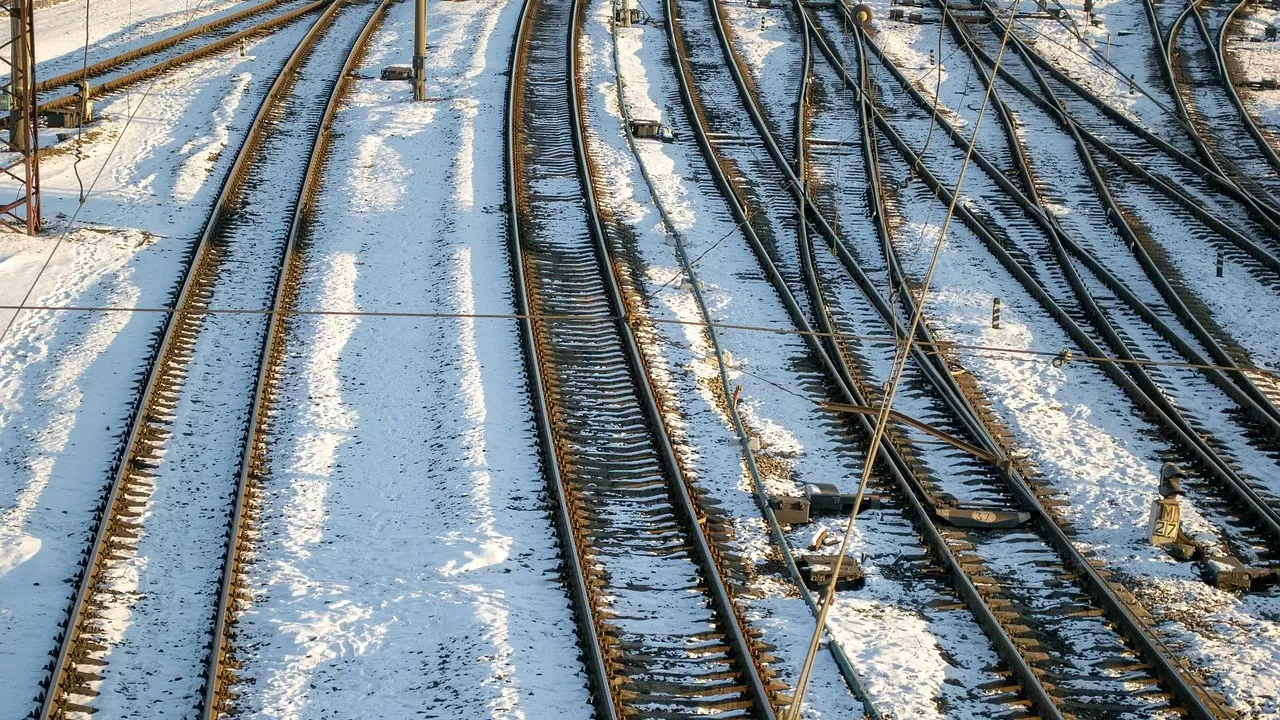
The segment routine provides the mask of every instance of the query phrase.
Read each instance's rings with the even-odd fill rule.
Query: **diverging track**
[[[968,478],[961,483],[930,472],[930,467],[957,470],[957,460],[928,449],[889,443],[882,452],[919,512],[918,521],[935,552],[948,565],[963,597],[982,623],[1037,711],[1050,718],[1075,714],[1108,717],[1124,708],[1142,713],[1190,713],[1201,718],[1222,716],[1222,702],[1190,679],[1150,630],[1150,621],[1109,572],[1072,546],[1048,500],[1011,466],[1000,443],[986,427],[978,399],[958,383],[940,359],[917,357],[916,378],[937,395],[970,442],[983,450],[1006,475],[1001,483],[991,483],[992,474],[977,467],[960,472]],[[807,276],[806,288],[779,288],[780,294],[807,292],[819,328],[826,324],[842,334],[860,334],[842,323],[861,314],[897,328],[895,312],[876,294],[840,238],[810,200],[795,197],[812,226],[797,233],[801,261],[814,250],[809,234],[822,237],[844,264],[844,270],[867,295],[864,299],[838,286],[839,270],[823,279],[824,250],[819,250],[816,275],[802,265],[789,274]],[[767,99],[773,118],[762,112],[720,17],[714,24],[744,106],[781,177],[759,183],[792,191],[806,184],[794,171],[804,158],[789,158],[782,148],[805,146],[803,136],[789,143],[772,138],[773,128],[789,126],[785,115],[776,111],[785,101],[776,96]],[[998,503],[994,509],[1026,508],[1037,530],[972,530],[959,526],[942,531],[935,524],[957,500]],[[875,397],[875,385],[863,381],[855,362],[834,342],[828,366],[837,369],[831,381],[847,394]],[[864,126],[884,123],[872,103],[872,92],[840,71],[847,87],[859,87]],[[1086,636],[1100,655],[1076,666],[1072,642]],[[878,150],[863,128],[866,157],[872,168],[879,153],[897,154],[893,144]],[[701,27],[684,33],[685,43],[706,45]],[[1003,561],[1012,551],[1041,571]],[[732,111],[724,106],[705,113],[709,118],[727,117]],[[875,214],[885,224],[884,200],[877,194]],[[771,276],[786,277],[788,269],[765,269]],[[1175,701],[1154,688],[1157,683],[1172,691]],[[748,198],[758,190],[748,187],[734,192]],[[845,143],[827,138],[837,154]],[[1151,692],[1132,692],[1134,684],[1149,686]],[[1029,609],[1049,606],[1059,608],[1046,614]],[[806,87],[807,76],[796,77],[796,87]],[[706,91],[704,95],[724,99],[721,91]],[[836,61],[825,44],[821,45],[828,61]],[[804,128],[804,112],[793,126]],[[703,144],[714,155],[715,142]],[[993,705],[1009,701],[993,697]],[[907,303],[908,291],[898,293]]]

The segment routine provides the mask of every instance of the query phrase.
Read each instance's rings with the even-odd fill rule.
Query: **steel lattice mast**
[[[0,103],[8,105],[8,133],[0,133],[0,173],[18,182],[19,188],[16,198],[0,200],[0,218],[26,229],[27,234],[33,235],[41,229],[35,77],[34,10],[32,0],[0,0],[0,14],[7,14],[10,19],[10,36],[0,47],[0,70],[7,70],[8,82],[0,91]]]

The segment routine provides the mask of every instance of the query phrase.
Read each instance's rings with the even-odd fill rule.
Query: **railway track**
[[[1280,417],[1276,407],[1280,397],[1272,377],[1239,368],[1252,363],[1247,353],[1218,321],[1168,256],[1167,247],[1176,246],[1179,236],[1189,232],[1206,244],[1213,242],[1206,232],[1169,228],[1148,213],[1136,199],[1145,199],[1152,206],[1160,206],[1158,190],[1124,172],[1103,173],[1104,158],[1097,158],[1075,125],[1061,115],[1027,99],[1037,87],[1048,99],[1048,108],[1058,107],[1057,98],[1036,68],[1015,62],[1002,65],[1000,86],[1014,91],[997,93],[996,106],[1007,138],[1014,138],[1012,114],[1048,118],[1047,126],[1056,125],[1067,141],[1076,147],[1077,162],[1063,157],[1065,169],[1053,168],[1059,178],[1074,171],[1089,184],[1080,184],[1080,191],[1097,197],[1099,206],[1106,210],[1107,220],[1093,220],[1091,225],[1076,225],[1063,241],[1069,251],[1175,348],[1186,362],[1202,365],[1216,364],[1233,369],[1228,373],[1207,372],[1215,383],[1235,397],[1243,410],[1270,424]],[[970,28],[944,15],[957,45],[984,77],[989,77],[994,37],[975,38]],[[1118,233],[1140,267],[1110,265],[1118,253],[1102,255],[1107,262],[1099,262],[1099,251],[1087,248],[1093,240]],[[999,167],[1016,168],[1025,188],[1034,181],[1024,153],[1016,147],[1017,163],[1006,157],[994,160]],[[1024,197],[1019,200],[1029,209],[1043,211],[1043,203]],[[1122,207],[1115,198],[1123,193],[1131,202]],[[927,103],[917,91],[911,90],[918,103]],[[1175,317],[1182,324],[1168,323],[1160,318]],[[1071,215],[1064,222],[1073,223]]]
[[[1244,110],[1227,70],[1222,44],[1228,24],[1240,5],[1233,2],[1209,3],[1202,9],[1198,3],[1186,3],[1170,23],[1166,20],[1179,5],[1146,1],[1151,8],[1150,17],[1163,21],[1156,27],[1161,37],[1162,62],[1166,65],[1180,115],[1193,129],[1191,135],[1204,161],[1218,172],[1263,202],[1276,207],[1280,194],[1280,161]]]
[[[1093,93],[1035,51],[1015,28],[1010,40],[1013,51],[1044,74],[1044,81],[1063,105],[1055,107],[1037,89],[1031,93],[1037,103],[1076,126],[1082,137],[1103,156],[1099,161],[1119,175],[1127,174],[1140,180],[1168,212],[1175,213],[1180,222],[1203,228],[1217,236],[1215,249],[1221,248],[1232,261],[1238,261],[1273,288],[1275,275],[1280,272],[1280,224],[1280,210],[1237,187],[1232,181],[1194,157],[1194,145],[1183,145],[1187,138],[1168,140],[1158,136],[1111,107],[1107,100]],[[988,36],[1001,36],[1005,23],[994,6],[984,2],[982,12]]]
[[[579,4],[570,0],[530,0],[524,6],[513,52],[507,123],[507,168],[512,252],[523,334],[545,463],[556,505],[568,583],[575,603],[588,674],[600,717],[774,717],[778,689],[763,653],[738,614],[714,543],[683,475],[629,323],[626,304],[607,249],[584,146],[575,38],[580,24]]]
[[[73,108],[79,101],[78,90],[74,89],[86,72],[89,82],[91,99],[99,98],[135,85],[148,79],[209,56],[298,21],[331,5],[336,0],[268,0],[245,10],[195,26],[140,47],[91,64],[84,71],[73,70],[40,82],[36,85],[39,112]],[[264,20],[258,16],[276,11]]]
[[[1131,345],[1141,354],[1160,349],[1161,338],[1138,319],[1149,322],[1155,314],[1129,313],[1120,300],[1109,296],[1113,288],[1126,289],[1093,258],[1081,273],[1064,247],[1070,245],[1081,255],[1080,248],[1041,213],[1038,217],[1041,229],[1030,228],[999,195],[977,192],[990,219],[973,217],[966,221],[976,233],[990,235],[987,246],[997,245],[1015,252],[1004,262],[1019,266],[1015,274],[1032,293],[1043,293],[1041,301],[1077,341],[1099,352],[1101,343],[1123,358],[1135,359]],[[1247,442],[1235,437],[1238,427],[1223,438],[1210,434],[1201,425],[1199,396],[1188,396],[1178,382],[1191,381],[1203,389],[1206,379],[1181,375],[1175,370],[1166,378],[1164,369],[1130,365],[1126,374],[1113,367],[1107,372],[1138,406],[1147,410],[1204,468],[1209,482],[1205,487],[1218,506],[1229,500],[1237,509],[1223,528],[1244,523],[1241,511],[1252,517],[1253,548],[1265,548],[1276,530],[1274,492],[1264,484],[1273,462],[1265,455],[1271,446],[1266,433]],[[902,81],[901,76],[884,81],[891,88]],[[1211,425],[1222,419],[1236,425],[1226,415],[1212,417]],[[1252,470],[1243,473],[1237,459],[1247,463]],[[929,120],[926,115],[915,119],[918,128]],[[1023,229],[1008,234],[1000,228],[1018,228],[1021,221]],[[986,162],[986,168],[991,178],[999,176]],[[1109,279],[1108,287],[1099,278]],[[1024,207],[1031,203],[1022,197]]]
[[[622,66],[619,60],[619,27],[615,22],[612,34],[612,57],[615,74],[615,88],[627,147],[646,185],[648,195],[659,215],[667,242],[674,247],[677,261],[685,276],[700,318],[706,325],[705,338],[716,366],[720,392],[725,401],[719,410],[732,426],[737,438],[743,462],[752,484],[752,500],[767,526],[769,538],[774,542],[785,569],[786,578],[803,600],[814,618],[818,616],[820,599],[808,588],[797,561],[797,552],[770,504],[765,478],[751,449],[751,434],[736,402],[729,401],[735,391],[729,375],[733,356],[724,346],[694,260],[695,251],[690,248],[681,222],[673,218],[663,197],[671,189],[662,187],[655,179],[631,129],[632,120]],[[877,720],[884,716],[871,699],[863,682],[839,639],[827,632],[824,643],[850,692],[863,706],[864,716]],[[689,127],[678,93],[671,93],[665,100],[663,112],[674,127]],[[689,158],[700,158],[699,146],[686,132],[671,139]],[[628,244],[622,242],[618,255],[634,266],[633,276],[643,274],[644,258],[627,250]],[[902,539],[894,545],[895,551],[914,543],[914,534],[909,526],[895,528]],[[704,177],[699,185],[710,185],[704,192],[710,197],[719,193],[714,184]],[[669,398],[679,392],[677,388],[659,387],[659,391]],[[657,329],[645,327],[645,335],[657,335]],[[670,52],[670,38],[664,34],[664,44]],[[666,7],[660,5],[655,9],[665,16]],[[621,234],[631,228],[620,228],[612,234]],[[722,223],[731,224],[726,211]],[[662,25],[661,18],[648,18]],[[627,284],[633,286],[639,284],[632,280]]]
[[[1125,201],[1141,189],[1115,180],[1104,163],[1094,164],[1078,135],[1075,140],[1102,205],[1110,208],[1109,218],[1142,267],[1140,272],[1131,265],[1122,281],[1111,268],[1126,269],[1114,252],[1099,256],[1083,248],[1109,231],[1104,222],[1076,229],[1079,242],[1048,223],[1048,213],[1041,211],[1042,224],[1083,265],[1082,282],[1073,281],[1057,295],[1069,308],[1072,294],[1083,304],[1075,319],[1082,326],[1096,325],[1102,341],[1123,358],[1132,346],[1135,358],[1203,364],[1210,358],[1230,368],[1235,365],[1233,357],[1201,323],[1213,321],[1202,311],[1194,314],[1183,299],[1196,297],[1170,282],[1171,268],[1153,258],[1147,248],[1160,248],[1150,237],[1177,234],[1182,230],[1151,222],[1144,225]],[[1221,374],[1211,370],[1189,376],[1178,370],[1133,367],[1129,373],[1166,418],[1166,425],[1204,460],[1211,460],[1211,474],[1241,497],[1240,502],[1261,520],[1270,535],[1275,533],[1276,490],[1258,482],[1273,476],[1273,462],[1265,456],[1273,452],[1277,419],[1275,382],[1269,376],[1241,371]],[[1208,379],[1233,402],[1201,409],[1205,395],[1187,391],[1204,385]],[[1001,73],[1025,86],[1043,79],[1035,76],[1016,81],[1020,74],[1036,75],[1034,67],[1010,63]],[[1053,264],[1066,268],[1066,253],[1060,252],[1040,266],[1040,276],[1053,274]],[[1232,403],[1253,420],[1244,424],[1224,413]],[[1198,416],[1211,417],[1210,426],[1220,419],[1227,425],[1207,429]],[[1035,212],[1037,204],[1023,197],[1024,206]],[[1087,313],[1090,305],[1097,306],[1098,297],[1106,307]],[[1182,323],[1165,322],[1162,317],[1177,317]],[[989,45],[983,59],[989,64]],[[1237,460],[1248,468],[1243,474]]]
[[[1064,112],[1059,104],[1059,95],[1038,70],[1042,63],[1006,64],[999,74],[1021,95],[1057,119],[1058,124],[1098,151],[1087,162],[1097,170],[1096,186],[1124,208],[1124,223],[1118,223],[1121,232],[1134,232],[1128,238],[1148,277],[1179,317],[1205,345],[1216,363],[1229,367],[1253,364],[1241,346],[1216,326],[1212,311],[1199,301],[1197,286],[1208,289],[1195,271],[1197,256],[1211,258],[1215,252],[1225,261],[1244,259],[1243,268],[1248,275],[1240,289],[1254,298],[1247,307],[1265,307],[1280,289],[1270,265],[1272,256],[1253,239],[1244,239],[1244,256],[1234,254],[1241,241],[1233,229],[1221,234],[1222,228],[1189,216],[1180,204],[1170,201],[1161,182],[1133,169],[1114,150],[1110,150],[1077,121]],[[1231,376],[1253,400],[1270,410],[1280,405],[1280,388],[1273,377],[1248,370]],[[988,52],[984,51],[994,40],[979,33],[975,51],[989,67]],[[1161,230],[1162,239],[1153,238],[1150,231]],[[1169,158],[1185,157],[1173,151]],[[1168,222],[1171,215],[1180,222]]]
[[[1225,16],[1219,24],[1214,42],[1219,75],[1237,110],[1238,117],[1254,140],[1273,170],[1280,166],[1280,156],[1275,147],[1274,142],[1262,129],[1239,93],[1232,69],[1233,60],[1229,60],[1227,54],[1228,36],[1234,24],[1240,22],[1240,15],[1247,10],[1248,0],[1243,0],[1230,6]],[[1215,6],[1215,10],[1221,13],[1221,8]]]
[[[1074,137],[1083,164],[1063,155],[1054,160],[1053,176],[1091,178],[1093,187],[1079,187],[1080,193],[1097,194],[1100,213],[1090,205],[1066,216],[1073,232],[1068,235],[1048,211],[1038,192],[1030,198],[1018,196],[1018,189],[1005,182],[1005,193],[1018,198],[1023,210],[1038,217],[1046,241],[1036,241],[1033,232],[1018,233],[1004,241],[1009,248],[1020,248],[1026,270],[1066,307],[1098,305],[1099,313],[1075,312],[1073,316],[1081,326],[1094,325],[1099,314],[1124,337],[1109,338],[1107,326],[1100,329],[1102,339],[1122,356],[1131,346],[1141,359],[1198,364],[1208,363],[1202,342],[1214,359],[1231,367],[1230,356],[1182,303],[1182,295],[1169,284],[1143,247],[1143,239],[1129,225],[1130,213],[1116,205],[1078,135]],[[1176,404],[1162,408],[1172,421],[1187,415],[1181,431],[1218,438],[1212,451],[1226,457],[1226,466],[1239,459],[1252,470],[1253,480],[1227,476],[1225,483],[1247,482],[1245,508],[1259,499],[1250,495],[1255,488],[1272,508],[1274,490],[1257,485],[1273,474],[1273,462],[1266,456],[1275,450],[1273,441],[1278,425],[1272,387],[1258,388],[1242,370],[1229,373],[1149,367],[1134,375],[1148,397],[1169,395]],[[1023,186],[1038,186],[1023,149],[1016,145],[1013,166],[1024,179]],[[896,69],[887,83],[902,85],[923,112],[931,111],[928,103]],[[1056,268],[1079,262],[1081,281],[1068,282]],[[1017,110],[1023,124],[1038,116],[1033,107],[1022,101]],[[997,100],[993,115],[1006,124],[1012,121],[1002,100]],[[999,179],[1000,171],[979,153],[977,160],[990,177]],[[964,142],[945,119],[939,121],[957,146]],[[1097,246],[1110,235],[1114,249],[1098,254]],[[1063,206],[1074,205],[1065,196],[1055,196],[1050,202]],[[1271,507],[1262,507],[1257,514],[1270,518]],[[998,196],[983,205],[991,209],[1000,203]],[[1005,125],[1009,139],[1017,136],[1011,125]],[[1179,317],[1186,327],[1161,318]],[[1007,226],[1016,221],[997,221],[992,226]],[[1239,419],[1240,413],[1253,417],[1253,423]],[[1137,257],[1127,259],[1126,243]],[[1164,232],[1163,228],[1151,228],[1152,233]],[[1062,138],[1069,146],[1073,137]],[[1016,103],[1019,94],[1009,93]]]
[[[1047,568],[1058,568],[1054,581],[1075,586],[1075,596],[1066,602],[1075,604],[1063,613],[1076,619],[1106,614],[1123,632],[1122,638],[1103,620],[1093,630],[1110,640],[1117,659],[1129,654],[1129,667],[1153,682],[1158,677],[1184,707],[1178,708],[1171,702],[1164,709],[1178,713],[1188,711],[1197,716],[1208,717],[1227,715],[1220,699],[1208,692],[1170,657],[1170,653],[1149,630],[1150,620],[1127,592],[1114,581],[1110,572],[1093,566],[1092,560],[1077,551],[1061,528],[1061,522],[1030,485],[1011,468],[1006,479],[1009,485],[1002,495],[990,482],[983,484],[980,473],[972,473],[968,489],[953,484],[944,490],[938,483],[930,487],[916,477],[909,489],[929,501],[936,516],[938,510],[959,498],[946,490],[971,493],[965,500],[989,503],[992,499],[1003,500],[1003,507],[1026,506],[1035,518],[1040,532],[1014,532],[996,533],[1012,543],[1027,543],[1025,552],[1043,552],[1037,564]],[[1016,668],[1021,665],[1024,671],[1016,674],[1036,709],[1046,716],[1058,716],[1064,706],[1071,713],[1099,709],[1099,695],[1123,703],[1143,694],[1129,693],[1124,680],[1119,680],[1107,691],[1099,692],[1088,684],[1106,676],[1117,666],[1104,661],[1092,668],[1095,674],[1064,672],[1062,667],[1054,668],[1068,681],[1063,686],[1037,680],[1049,672],[1044,666],[1073,657],[1073,653],[1065,652],[1054,657],[1048,644],[1045,639],[1092,635],[1086,629],[1078,626],[1068,633],[1050,626],[1053,622],[1009,611],[1009,606],[1018,607],[1017,601],[1010,602],[1007,589],[989,587],[996,584],[985,572],[983,553],[974,549],[984,547],[976,532],[964,539],[965,531],[947,530],[961,538],[960,547],[950,552],[959,555],[968,575],[981,577],[980,586],[991,594],[990,598],[968,598],[980,617],[994,605],[1001,606],[1003,619],[1018,619],[993,631],[988,627],[1004,659]],[[956,419],[966,423],[978,444],[988,446],[998,457],[1001,447],[984,427],[977,411],[956,400],[963,397],[972,402],[972,393],[965,394],[944,366],[932,388],[940,396],[951,400]],[[752,106],[746,82],[738,82],[741,93],[763,134],[767,125]],[[1169,696],[1154,691],[1151,696],[1155,703],[1141,712],[1158,712],[1162,703],[1169,703]],[[879,302],[880,323],[895,324],[897,319],[883,308],[883,298]],[[1126,638],[1151,664],[1132,663],[1133,651],[1126,647]],[[771,152],[781,169],[786,165],[777,144]],[[851,276],[859,275],[858,262],[849,262],[844,266]],[[1034,598],[1023,596],[1021,607],[1033,607],[1038,604]],[[810,212],[816,224],[823,225],[822,213]],[[828,301],[815,303],[829,313],[833,305]],[[1001,553],[986,545],[990,557],[1000,557]],[[1015,585],[1022,591],[1037,584],[1032,582]],[[1116,707],[1102,709],[1102,716],[1110,717]],[[1028,638],[1035,638],[1034,649],[1028,650]],[[1053,582],[1041,577],[1042,589]],[[1006,650],[1005,644],[1016,646],[1012,653]],[[929,360],[920,363],[922,368],[929,369]],[[1040,665],[1033,672],[1028,663]],[[833,239],[832,245],[839,247],[839,239]],[[905,291],[898,294],[905,298],[911,296]],[[869,304],[876,305],[876,301],[868,297]],[[1037,633],[1029,625],[1039,625]],[[923,475],[917,465],[915,474]],[[859,285],[867,287],[866,278]],[[729,55],[728,43],[722,40]],[[875,385],[863,385],[873,390]],[[1045,574],[1054,575],[1054,569]]]
[[[301,238],[310,196],[319,181],[327,127],[344,83],[388,2],[334,2],[322,13],[290,57],[260,107],[199,240],[194,243],[164,326],[158,334],[113,474],[104,489],[96,523],[47,680],[31,717],[60,718],[106,710],[113,713],[146,712],[155,717],[188,714],[194,706],[202,718],[219,718],[233,700],[234,614],[247,595],[239,574],[251,550],[258,475],[265,470],[265,439],[291,299],[301,266]]]

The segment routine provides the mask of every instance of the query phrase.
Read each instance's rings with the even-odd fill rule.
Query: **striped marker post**
[[[991,327],[994,329],[1000,329],[1001,299],[998,297],[993,298],[992,312]]]

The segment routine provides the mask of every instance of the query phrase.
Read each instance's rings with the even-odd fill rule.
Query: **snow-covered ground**
[[[1237,13],[1236,20],[1227,36],[1226,53],[1233,81],[1237,83],[1237,91],[1259,125],[1268,135],[1273,147],[1280,151],[1280,86],[1273,85],[1280,80],[1280,42],[1266,40],[1266,27],[1280,27],[1280,10],[1259,3],[1249,6]]]
[[[248,578],[253,600],[238,626],[239,714],[262,718],[463,717],[587,718],[593,715],[548,507],[516,322],[513,312],[502,169],[503,103],[519,0],[468,0],[430,4],[429,104],[411,104],[407,84],[373,80],[385,64],[409,64],[413,3],[394,4],[339,115],[303,263],[300,309],[385,315],[314,314],[291,319],[279,407],[271,427],[262,521]],[[587,4],[583,44],[591,147],[615,221],[635,232],[624,269],[644,302],[643,340],[690,478],[727,517],[750,571],[745,615],[774,650],[782,680],[794,682],[814,620],[785,574],[758,508],[728,404],[734,389],[767,491],[794,493],[807,481],[854,489],[866,449],[842,421],[814,404],[828,394],[801,338],[744,328],[794,326],[707,172],[679,97],[660,3],[643,5],[652,20],[620,32],[616,69],[608,0]],[[311,22],[305,19],[235,51],[192,64],[97,104],[105,120],[85,134],[82,159],[65,143],[42,157],[46,233],[36,239],[0,233],[0,305],[164,307],[254,111],[284,58]],[[1,310],[0,397],[0,719],[24,717],[44,673],[98,492],[106,481],[158,312]],[[1048,484],[1065,498],[1078,543],[1121,572],[1178,653],[1250,718],[1280,718],[1280,595],[1221,593],[1147,542],[1145,524],[1160,462],[1177,452],[1096,367],[1080,362],[1058,368],[1015,354],[962,349],[959,355]],[[898,718],[978,718],[990,709],[984,695],[1004,680],[989,642],[945,581],[919,577],[928,560],[901,507],[893,497],[860,517],[853,547],[869,576],[866,588],[840,594],[830,627],[880,710]],[[1067,20],[1022,17],[1016,31],[1053,63],[1164,138],[1180,133],[1143,3],[1097,0],[1090,25],[1080,0],[1067,1]],[[1051,352],[1074,343],[958,223],[949,233],[929,303],[929,321],[940,336],[966,344]],[[1254,277],[1215,279],[1211,246],[1185,225],[1157,228],[1173,263],[1224,328],[1263,365],[1280,366],[1274,291]],[[765,9],[721,2],[769,119],[790,151],[799,51],[793,9]],[[937,25],[890,22],[888,0],[873,0],[875,39],[928,96],[939,79],[947,117],[966,133],[974,120],[973,71],[948,35],[939,59]],[[90,8],[90,63],[261,0],[94,0]],[[158,651],[113,668],[140,680],[108,680],[116,699],[162,697],[169,707],[187,706],[199,678]],[[83,1],[41,2],[36,19],[42,77],[79,66],[85,29]],[[714,120],[737,140],[718,147],[748,179],[776,176],[729,83],[698,89],[738,114]],[[943,209],[917,182],[902,190],[900,248],[916,274]],[[1280,43],[1253,42],[1278,11],[1257,6],[1230,48],[1246,81],[1280,77]],[[860,708],[824,650],[806,704],[806,718],[854,717]],[[773,179],[754,183],[785,274],[796,269],[793,211]],[[618,71],[630,115],[673,124],[679,141],[626,143],[614,75]],[[1046,168],[1075,168],[1064,134],[1022,129],[1021,139]],[[236,451],[228,437],[188,426],[189,470]],[[135,576],[158,588],[174,562],[158,535],[140,546]],[[1051,197],[1072,233],[1091,228],[1079,185],[1061,182]],[[1131,283],[1140,273],[1111,235],[1081,237]],[[1211,543],[1230,539],[1218,516],[1187,506],[1187,531]],[[139,622],[118,628],[125,638],[178,607],[156,592],[141,597]],[[1242,89],[1265,126],[1280,124],[1280,90]],[[668,236],[679,231],[707,301],[699,306]],[[837,518],[786,534],[793,552],[807,551],[818,529],[840,530]],[[703,320],[730,324],[717,331],[731,387],[723,387]],[[846,188],[839,205],[847,223],[866,220],[857,188]],[[880,252],[868,224],[852,235],[871,264]],[[706,22],[708,1],[679,2],[685,23]],[[1001,134],[988,113],[979,148],[997,153]],[[1004,299],[1003,330],[989,328],[991,297]],[[973,197],[996,197],[990,178],[969,178]],[[1124,195],[1155,226],[1163,210]],[[663,227],[650,194],[664,202],[676,228]],[[954,148],[934,153],[938,169],[954,168]],[[1153,5],[1163,22],[1180,4],[1164,0]],[[702,57],[724,62],[709,33]],[[902,170],[886,157],[887,182]],[[153,705],[133,717],[165,714]]]
[[[545,495],[516,322],[494,319],[310,316],[292,322],[280,410],[269,437],[271,471],[265,479],[261,538],[249,578],[255,597],[239,628],[241,715],[277,718],[407,717],[419,713],[449,717],[586,718],[592,715]],[[501,169],[505,73],[519,4],[492,0],[431,4],[429,104],[413,104],[407,84],[358,80],[333,129],[335,138],[307,249],[299,309],[510,314],[512,309]],[[394,5],[372,44],[361,75],[409,58],[412,36],[413,4]]]
[[[1161,629],[1206,679],[1239,708],[1267,718],[1279,711],[1273,699],[1280,684],[1280,668],[1272,660],[1277,651],[1275,617],[1280,598],[1273,591],[1237,596],[1205,586],[1195,567],[1176,561],[1151,546],[1146,537],[1146,521],[1159,463],[1176,452],[1121,399],[1096,367],[1069,365],[1057,371],[1041,362],[969,349],[961,352],[962,360],[1035,461],[1045,482],[1071,501],[1066,511],[1081,547],[1095,552],[1121,575],[1162,624]],[[943,337],[971,346],[1048,350],[1073,344],[996,264],[969,231],[956,222],[949,230],[930,296],[931,322]],[[1092,208],[1073,208],[1086,194],[1070,184],[1080,181],[1081,169],[1061,173],[1043,172],[1041,177],[1061,204],[1065,227],[1078,233]],[[1028,110],[1024,140],[1034,162],[1063,163],[1072,159],[1052,130],[1037,131],[1048,119]],[[935,203],[930,215],[927,193],[914,184],[899,204],[911,227],[908,236],[937,237],[936,220],[944,210]],[[1220,314],[1220,323],[1246,341],[1269,342],[1251,330],[1257,316],[1242,309]],[[1231,530],[1215,527],[1189,507],[1184,519],[1189,532],[1210,538]],[[990,328],[990,297],[1003,299],[1001,330]],[[981,199],[986,181],[976,169],[968,174],[965,185]],[[1123,273],[1126,262],[1117,246],[1104,256],[1107,265]],[[977,105],[956,103],[949,109],[973,123]],[[1084,241],[1104,251],[1104,233],[1091,232]],[[950,62],[954,75],[963,78],[965,60],[958,55]],[[879,23],[877,40],[895,32],[891,23]],[[914,273],[921,277],[927,257],[915,254]],[[1178,226],[1156,229],[1160,237],[1178,237]],[[936,155],[951,155],[953,168],[960,150],[938,147]],[[1246,633],[1253,638],[1248,647],[1230,649]],[[1210,288],[1204,290],[1211,306],[1223,296]],[[943,101],[962,97],[957,90],[943,88]],[[902,170],[888,172],[886,180],[901,182]],[[1004,228],[1015,240],[1023,232],[1016,225]],[[1206,408],[1190,404],[1188,409],[1202,413]],[[1129,273],[1130,282],[1137,282],[1141,273]],[[983,123],[999,122],[990,114]]]
[[[54,153],[43,162],[46,217],[49,231],[34,240],[9,234],[0,236],[0,283],[6,304],[20,301],[51,252],[53,257],[31,296],[31,304],[155,308],[168,304],[187,252],[203,228],[211,202],[251,119],[278,69],[306,30],[300,24],[255,43],[245,59],[235,54],[207,59],[159,80],[145,104],[126,96],[107,102],[97,141],[86,144],[80,171],[88,179],[101,170],[101,180],[69,233],[65,228],[79,201],[72,156]],[[0,582],[0,660],[4,666],[0,703],[6,718],[25,716],[67,605],[66,586],[84,549],[95,503],[106,481],[138,387],[137,380],[150,339],[163,317],[155,313],[95,313],[23,311],[0,345]],[[136,114],[126,127],[131,102]]]

